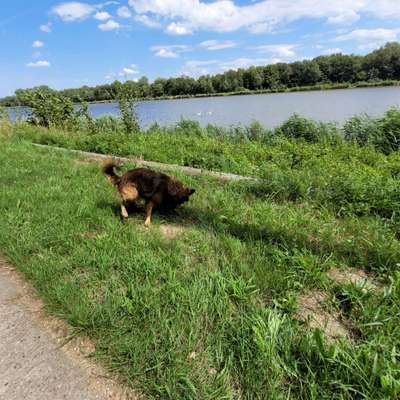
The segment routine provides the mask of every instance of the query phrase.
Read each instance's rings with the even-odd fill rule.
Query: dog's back
[[[130,170],[123,174],[120,179],[119,186],[131,185],[133,184],[137,189],[141,198],[146,199],[150,199],[157,193],[163,194],[167,192],[168,185],[171,181],[171,179],[168,175],[145,168],[135,168],[137,169]]]

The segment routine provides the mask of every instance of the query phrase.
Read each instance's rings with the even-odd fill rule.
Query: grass
[[[327,207],[338,215],[378,215],[392,221],[393,225],[399,227],[400,205],[400,189],[398,183],[400,172],[400,152],[394,150],[400,141],[400,111],[394,109],[387,112],[383,118],[373,119],[364,116],[352,118],[341,130],[333,124],[318,123],[295,115],[272,132],[255,123],[247,128],[236,128],[226,129],[213,126],[202,128],[196,122],[182,121],[176,126],[167,128],[155,125],[147,130],[130,135],[123,133],[120,120],[108,117],[95,121],[100,132],[89,134],[83,127],[74,131],[65,131],[57,128],[46,129],[19,122],[8,130],[16,137],[34,142],[99,153],[136,157],[156,161],[263,178],[264,184],[246,188],[267,199],[298,202],[306,200],[318,207]]]
[[[153,227],[147,230],[142,227],[143,215],[134,213],[127,224],[120,223],[116,198],[112,189],[101,175],[97,164],[78,161],[71,156],[33,147],[25,140],[35,135],[55,134],[25,127],[6,127],[10,137],[1,139],[0,250],[31,280],[45,300],[49,311],[65,319],[80,333],[90,336],[96,344],[95,357],[148,398],[183,399],[393,399],[400,395],[400,275],[399,271],[400,249],[395,188],[399,177],[398,154],[384,155],[369,147],[304,143],[288,140],[278,144],[234,143],[213,138],[223,150],[227,145],[234,157],[250,153],[247,172],[270,178],[267,184],[221,183],[209,178],[176,175],[198,190],[189,203],[170,215],[155,214]],[[326,311],[339,312],[349,321],[349,337],[334,341],[296,319],[300,296],[318,290],[327,294]],[[377,293],[352,284],[341,284],[330,281],[326,272],[335,267],[363,269],[387,288]],[[182,232],[177,238],[169,238],[162,234],[162,226],[180,226]],[[172,138],[158,145],[170,156],[179,151]],[[343,177],[337,172],[330,187],[325,187],[337,165],[337,171],[349,166]],[[318,190],[304,189],[300,184],[308,179]],[[201,144],[192,139],[193,155]],[[328,197],[336,186],[340,196]],[[360,209],[360,195],[368,210]],[[338,197],[351,209],[344,211]],[[284,186],[290,177],[297,180]]]

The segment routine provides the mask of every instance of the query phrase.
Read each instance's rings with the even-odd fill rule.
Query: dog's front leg
[[[150,201],[146,202],[145,207],[145,221],[144,225],[148,228],[151,224],[151,217],[153,208],[155,204],[154,203],[151,199]]]
[[[123,219],[127,219],[129,216],[127,211],[126,206],[124,202],[121,202],[121,215]]]

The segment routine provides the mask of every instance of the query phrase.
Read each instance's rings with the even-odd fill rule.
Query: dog
[[[178,206],[188,201],[190,196],[195,193],[195,189],[186,187],[178,180],[165,174],[146,168],[138,168],[130,170],[119,176],[115,173],[114,168],[122,166],[113,159],[104,161],[101,168],[102,172],[113,186],[116,187],[121,197],[121,216],[123,220],[127,219],[129,215],[127,209],[129,205],[141,199],[145,200],[145,221],[144,225],[147,227],[151,225],[151,219],[153,208],[157,206],[167,209],[174,209]]]

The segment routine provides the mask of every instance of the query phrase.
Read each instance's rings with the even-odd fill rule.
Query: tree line
[[[112,101],[117,99],[122,89],[127,89],[134,94],[136,98],[151,98],[181,96],[210,95],[218,93],[224,93],[266,90],[282,90],[298,87],[310,87],[320,84],[332,84],[366,82],[390,80],[400,80],[400,43],[392,42],[364,56],[343,54],[341,53],[317,57],[311,60],[298,61],[290,63],[280,63],[263,66],[254,66],[247,69],[230,70],[220,74],[201,76],[197,79],[185,76],[173,78],[159,78],[150,83],[147,78],[143,77],[136,81],[130,80],[123,83],[119,81],[94,87],[84,86],[79,88],[67,89],[58,92],[74,102]],[[17,89],[14,96],[7,97],[0,100],[0,105],[9,106],[24,105],[25,92],[33,89]]]

